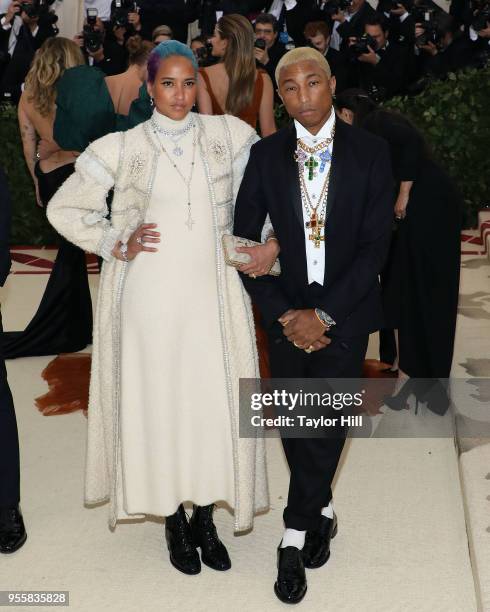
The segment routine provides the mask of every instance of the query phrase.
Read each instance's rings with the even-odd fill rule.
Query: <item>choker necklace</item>
[[[160,126],[152,116],[151,123],[155,133],[157,132],[167,137],[171,140],[174,145],[172,152],[175,155],[179,157],[183,155],[183,149],[177,143],[194,127],[194,123],[191,117],[187,125],[183,128],[176,130],[165,129]]]
[[[191,231],[195,222],[192,217],[191,200],[191,185],[195,164],[195,157],[197,141],[197,136],[194,132],[192,158],[190,174],[187,180],[174,161],[170,156],[162,143],[161,147],[164,153],[186,186],[187,190],[187,219],[185,223],[189,231]],[[186,128],[187,132],[191,128]]]

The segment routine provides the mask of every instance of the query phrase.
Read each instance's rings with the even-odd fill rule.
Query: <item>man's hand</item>
[[[430,41],[428,41],[427,45],[421,45],[419,48],[433,56],[437,55],[438,54],[438,50],[436,45]]]
[[[279,321],[283,326],[283,332],[289,341],[293,342],[297,348],[303,349],[307,349],[322,337],[327,330],[316,315],[314,309],[306,309],[304,310],[289,310],[280,317]]]
[[[140,31],[142,26],[141,25],[141,20],[140,16],[138,12],[132,12],[128,13],[128,23],[133,26],[134,30],[136,31]]]
[[[366,63],[373,65],[376,65],[380,60],[380,58],[370,46],[368,46],[369,52],[365,54],[361,54],[357,59],[361,62]]]
[[[267,49],[262,49],[255,47],[254,49],[255,57],[258,62],[264,66],[268,64],[270,60]]]
[[[406,209],[408,202],[409,196],[406,194],[399,194],[395,204],[394,211],[396,219],[404,219],[406,215]]]
[[[478,36],[489,39],[490,37],[490,25],[487,21],[487,27],[484,29],[477,32]]]
[[[87,52],[89,56],[90,56],[94,59],[95,60],[93,61],[98,63],[104,60],[104,50],[102,46],[100,49],[94,52],[89,51]]]
[[[344,14],[342,13],[344,12],[339,12],[332,15],[331,18],[334,21],[338,21],[339,23],[343,23],[346,19]]]
[[[81,48],[83,48],[84,44],[84,40],[83,33],[78,33],[73,37],[73,41]]]
[[[8,7],[5,16],[5,21],[6,23],[10,23],[14,20],[15,16],[19,15],[20,13],[20,4],[21,3],[16,0],[14,0]]]

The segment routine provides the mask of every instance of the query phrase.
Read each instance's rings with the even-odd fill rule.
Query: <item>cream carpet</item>
[[[0,557],[0,590],[69,590],[72,611],[178,611],[211,612],[234,609],[243,612],[273,611],[286,608],[274,596],[276,548],[282,533],[282,512],[287,492],[288,471],[278,439],[268,439],[268,462],[271,492],[271,511],[256,518],[254,530],[249,535],[233,536],[231,517],[225,509],[217,510],[216,519],[221,537],[229,549],[234,567],[223,575],[204,566],[201,575],[190,577],[180,574],[169,564],[162,521],[120,523],[112,533],[107,526],[107,506],[84,509],[82,495],[86,419],[79,413],[44,418],[35,409],[33,399],[48,390],[40,375],[50,358],[30,358],[8,362],[9,378],[15,401],[21,441],[22,479],[22,507],[28,532],[27,544],[14,555]],[[324,568],[308,571],[308,592],[299,609],[307,611],[374,612],[476,612],[474,584],[470,564],[456,454],[452,439],[393,440],[389,439],[356,439],[347,443],[334,492],[334,505],[339,518],[339,532],[332,544],[332,556]],[[21,328],[32,316],[33,304],[37,304],[48,277],[37,276],[11,276],[2,296],[5,329]],[[98,277],[90,277],[94,291]],[[370,350],[375,356],[375,343]]]

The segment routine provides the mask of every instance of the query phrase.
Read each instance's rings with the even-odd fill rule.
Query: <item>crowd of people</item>
[[[360,378],[369,334],[381,328],[381,361],[404,382],[387,406],[405,409],[408,392],[429,403],[428,387],[412,387],[407,380],[448,378],[451,368],[459,283],[460,196],[449,178],[432,158],[423,137],[406,118],[378,108],[377,103],[400,93],[417,93],[427,80],[463,67],[483,65],[490,39],[490,17],[484,5],[452,7],[449,15],[433,4],[381,2],[376,12],[365,0],[210,2],[112,3],[106,22],[94,7],[88,9],[83,32],[72,40],[56,36],[56,22],[46,4],[13,1],[0,21],[5,52],[1,83],[5,99],[17,105],[24,152],[39,204],[60,236],[60,248],[39,309],[26,330],[3,336],[3,355],[10,358],[78,351],[93,341],[88,437],[86,502],[110,500],[109,522],[150,514],[166,517],[165,530],[172,565],[186,574],[198,574],[201,562],[223,572],[232,564],[213,522],[214,502],[225,501],[235,510],[235,531],[251,527],[254,513],[268,506],[263,439],[239,437],[239,378]],[[277,598],[288,603],[299,603],[306,593],[306,569],[325,565],[338,527],[330,489],[347,433],[342,428],[319,439],[282,439],[291,474],[284,535],[278,550]],[[10,484],[0,494],[0,552],[14,552],[26,541],[20,506],[17,434],[11,398],[3,371],[4,405],[0,406],[0,448],[9,449],[9,468],[1,477]],[[98,254],[102,271],[94,326],[84,251]],[[234,269],[222,249],[223,233],[258,243],[237,249],[251,258]],[[274,103],[283,103],[292,121],[277,131]],[[189,384],[188,375],[206,363],[207,374]],[[202,33],[191,39],[187,26],[198,19]],[[194,501],[193,517],[188,522],[182,502]],[[278,277],[269,273],[278,258],[282,267]],[[438,259],[432,257],[436,224]],[[1,192],[7,194],[6,178],[0,173]]]
[[[90,3],[82,31],[75,38],[88,64],[98,67],[109,77],[126,71],[129,58],[128,39],[136,34],[155,44],[171,38],[189,44],[202,67],[219,62],[219,55],[211,45],[211,39],[216,37],[215,28],[220,18],[230,14],[241,15],[252,23],[255,30],[254,55],[258,66],[268,73],[275,89],[274,72],[280,57],[292,46],[310,45],[319,50],[328,60],[336,77],[338,94],[345,88],[362,87],[378,102],[399,94],[419,93],[433,78],[444,78],[448,73],[467,67],[483,67],[490,56],[490,6],[486,0],[453,1],[448,14],[431,0],[379,0],[375,10],[366,0],[277,0],[265,2],[258,0],[241,1],[179,0],[157,3],[146,0],[123,0],[116,3]],[[21,88],[35,52],[47,38],[57,34],[56,16],[42,0],[11,0],[4,15],[0,14],[0,96],[15,103],[20,99]],[[194,33],[197,22],[200,34],[189,41],[190,23]]]

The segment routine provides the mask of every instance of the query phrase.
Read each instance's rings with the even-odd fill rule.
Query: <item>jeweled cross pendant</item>
[[[324,236],[322,235],[322,231],[325,227],[325,223],[320,219],[318,219],[316,212],[313,212],[310,218],[310,221],[306,222],[306,228],[310,230],[309,240],[314,241],[314,248],[320,248],[321,243],[325,240]]]
[[[327,148],[327,150],[321,152],[319,156],[321,161],[320,168],[320,173],[324,173],[323,172],[327,163],[328,162],[330,162],[332,158],[330,153]]]
[[[318,163],[313,156],[310,156],[310,157],[306,163],[305,161],[305,166],[308,170],[309,172],[308,176],[308,180],[312,181],[315,175],[314,171],[317,166],[318,168]]]

